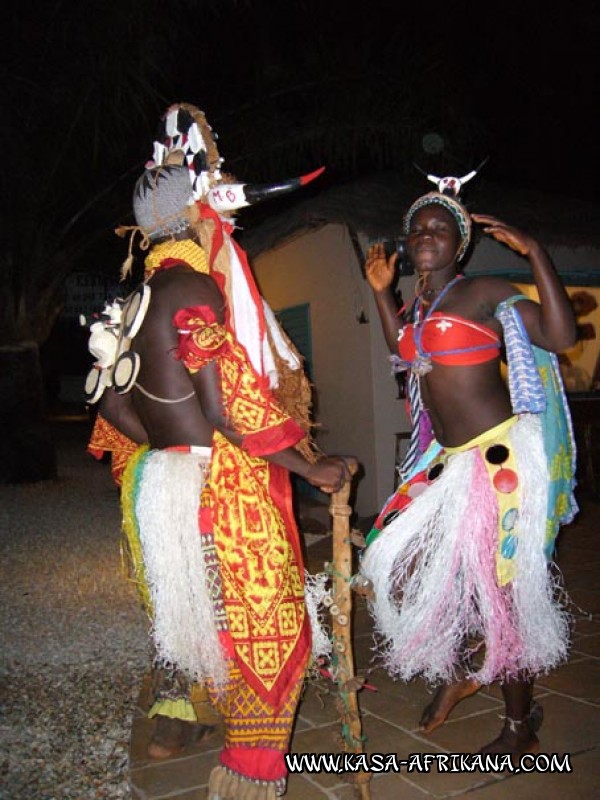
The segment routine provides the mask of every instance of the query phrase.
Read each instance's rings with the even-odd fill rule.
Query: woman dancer
[[[558,583],[548,566],[559,525],[571,520],[577,507],[572,496],[573,460],[571,428],[554,354],[575,342],[575,322],[568,297],[546,252],[535,239],[491,216],[469,213],[456,198],[434,191],[416,200],[405,218],[408,255],[419,275],[415,302],[407,314],[400,313],[392,288],[396,255],[386,260],[382,243],[370,247],[365,270],[377,304],[388,346],[411,376],[415,438],[422,448],[404,474],[402,484],[385,506],[369,536],[360,571],[373,587],[372,611],[385,643],[384,660],[391,674],[407,680],[418,674],[442,686],[420,720],[422,729],[428,733],[441,724],[459,700],[500,679],[507,711],[502,732],[482,752],[520,754],[536,751],[539,745],[532,708],[533,676],[548,671],[566,657],[568,642],[568,614],[557,598]],[[518,294],[512,284],[498,277],[463,278],[459,265],[469,246],[473,221],[485,232],[529,260],[541,302],[535,303]],[[501,375],[501,354],[508,353],[509,386]],[[429,431],[434,437],[427,448],[422,447]]]

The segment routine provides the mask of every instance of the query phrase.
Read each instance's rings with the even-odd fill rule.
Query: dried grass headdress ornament
[[[183,187],[179,182],[182,171],[186,173],[193,204],[181,212],[165,193],[164,205],[158,210],[144,205],[145,223],[136,211],[140,226],[146,230],[173,213],[170,223],[176,227],[188,215],[196,220],[191,223],[207,256],[210,272],[227,298],[228,323],[247,352],[253,366],[259,375],[265,377],[286,409],[309,432],[310,388],[302,369],[302,359],[281,328],[274,315],[260,294],[244,252],[233,237],[234,215],[238,209],[289,193],[312,181],[323,172],[322,168],[306,175],[266,185],[239,183],[221,172],[224,159],[219,154],[216,136],[202,111],[188,103],[178,103],[169,107],[161,119],[156,139],[153,144],[153,157],[145,166],[153,174],[156,169],[178,168],[177,179],[174,183],[174,196],[181,200],[184,194]],[[162,190],[162,176],[157,182],[157,188]],[[164,189],[170,185],[170,175]]]
[[[268,376],[272,386],[277,386],[278,378],[272,343],[282,338],[271,312],[260,295],[244,252],[233,238],[235,212],[244,207],[286,194],[308,183],[322,173],[322,168],[310,174],[267,185],[240,183],[223,174],[221,170],[224,160],[219,154],[216,136],[201,110],[187,103],[178,103],[169,107],[161,119],[156,139],[153,144],[153,159],[146,164],[147,169],[177,165],[186,169],[198,219],[193,226],[208,257],[211,275],[217,280],[228,301],[229,322],[239,340],[245,347],[258,374]],[[293,370],[299,367],[298,357],[286,352],[283,358]]]

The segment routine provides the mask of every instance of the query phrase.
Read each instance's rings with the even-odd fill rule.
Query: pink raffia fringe
[[[534,415],[522,415],[509,434],[519,473],[519,516],[516,578],[502,588],[497,582],[495,557],[498,544],[498,513],[496,496],[478,447],[450,456],[442,475],[387,526],[365,552],[360,572],[373,583],[374,597],[371,608],[383,644],[381,653],[386,667],[393,676],[408,680],[419,674],[432,683],[453,681],[459,667],[483,684],[510,677],[547,672],[568,656],[569,619],[558,577],[552,574],[543,552],[546,523],[547,491],[547,468],[539,421]],[[483,662],[478,669],[471,659],[473,648],[479,651]]]

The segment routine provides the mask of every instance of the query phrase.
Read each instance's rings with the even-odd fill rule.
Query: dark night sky
[[[446,2],[403,3],[398,0],[367,0],[357,8],[340,0],[169,0],[89,0],[85,4],[68,0],[13,0],[11,13],[18,22],[19,36],[12,41],[13,62],[8,66],[9,103],[30,85],[12,72],[21,69],[20,58],[37,61],[41,75],[77,68],[70,107],[60,120],[68,127],[75,118],[89,70],[89,88],[97,111],[111,109],[124,94],[110,75],[118,74],[119,58],[130,65],[120,74],[129,75],[136,61],[154,60],[145,83],[154,93],[150,99],[138,95],[146,129],[137,123],[134,130],[114,130],[114,137],[123,136],[122,155],[117,155],[114,169],[124,170],[149,156],[150,134],[159,115],[170,102],[186,100],[203,108],[220,137],[227,167],[247,180],[272,179],[256,158],[257,147],[276,154],[284,141],[323,124],[322,107],[331,107],[346,123],[335,136],[353,141],[352,109],[374,125],[373,142],[378,141],[377,122],[389,128],[401,124],[402,112],[393,111],[394,97],[407,97],[415,127],[413,148],[375,158],[376,146],[358,145],[356,162],[350,164],[334,143],[305,147],[306,170],[325,162],[332,180],[421,160],[430,171],[471,170],[487,155],[486,179],[594,201],[597,193],[597,143],[600,137],[598,42],[600,38],[599,7],[575,2],[556,5],[525,0],[518,3]],[[446,146],[440,158],[425,155],[419,144],[426,133],[440,134]],[[48,39],[51,19],[54,38],[64,18],[64,40],[57,45]],[[127,31],[144,30],[144,44],[136,55],[135,32],[127,42]],[[88,59],[92,37],[96,47],[104,34],[107,48]],[[258,144],[250,135],[258,127],[264,139]],[[68,81],[61,89],[61,103],[70,92]],[[113,43],[123,39],[122,50]]]
[[[598,191],[598,145],[600,141],[600,71],[599,67],[600,13],[598,5],[579,3],[556,3],[529,1],[500,3],[471,2],[419,3],[406,4],[379,2],[364,3],[363,8],[372,20],[365,32],[371,37],[378,36],[383,45],[388,35],[402,31],[408,35],[408,41],[438,57],[431,79],[448,87],[449,95],[459,101],[460,113],[469,117],[481,134],[475,141],[471,166],[476,166],[481,156],[491,156],[484,173],[491,179],[565,195],[574,195],[594,200]],[[342,27],[340,35],[354,38],[357,47],[361,48],[360,19],[351,19],[348,30]],[[451,125],[438,131],[450,140],[453,132]],[[397,59],[403,59],[402,51],[398,50]]]
[[[593,200],[597,195],[598,158],[597,151],[600,133],[598,38],[600,34],[600,15],[597,8],[584,10],[582,3],[540,4],[524,2],[517,5],[479,4],[481,10],[465,24],[465,35],[458,39],[460,52],[456,59],[470,94],[472,114],[482,121],[490,138],[490,154],[489,173],[505,180],[560,194],[584,196]]]
[[[385,169],[416,178],[413,162],[436,174],[465,174],[489,156],[481,180],[549,193],[558,198],[574,197],[598,204],[599,76],[600,6],[576,2],[557,4],[532,0],[505,3],[366,0],[357,7],[348,0],[32,0],[11,0],[3,5],[0,96],[3,115],[0,137],[4,168],[0,172],[0,234],[9,258],[2,264],[19,294],[28,285],[45,288],[48,275],[66,276],[72,270],[103,271],[110,276],[123,257],[124,243],[112,233],[117,225],[130,223],[132,187],[150,153],[158,121],[168,104],[185,101],[202,108],[217,134],[226,169],[245,182],[271,181],[326,166],[325,176],[297,197]],[[444,148],[433,156],[422,148],[426,134],[441,136]]]
[[[440,118],[422,127],[441,134],[450,150],[458,128],[467,120],[471,147],[461,151],[460,159],[468,170],[489,154],[486,177],[515,185],[594,200],[597,192],[597,148],[600,137],[600,71],[599,67],[600,13],[597,6],[575,2],[556,4],[528,1],[503,3],[457,2],[408,4],[386,0],[368,0],[357,9],[337,0],[292,3],[242,2],[221,28],[225,37],[241,28],[244,43],[235,54],[240,39],[233,33],[234,47],[229,49],[213,42],[212,49],[236,63],[235,73],[227,72],[228,80],[238,80],[242,95],[248,82],[265,81],[270,75],[276,89],[302,79],[302,66],[295,72],[284,67],[302,63],[297,52],[315,45],[328,52],[332,71],[336,76],[362,62],[373,71],[373,82],[382,85],[402,79],[401,69],[413,61],[424,64],[423,77],[411,96],[416,107],[439,104]],[[368,169],[368,152],[362,151],[363,167]],[[212,114],[218,121],[221,109],[215,107]],[[373,117],[381,113],[374,102]],[[389,68],[392,63],[400,70],[398,74]],[[339,84],[343,93],[348,85]]]

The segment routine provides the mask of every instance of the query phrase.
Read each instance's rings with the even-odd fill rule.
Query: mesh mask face
[[[165,165],[145,171],[136,183],[133,199],[133,209],[137,224],[153,240],[184,231],[189,225],[188,207],[193,204],[193,200],[188,167]]]

